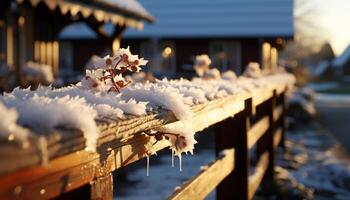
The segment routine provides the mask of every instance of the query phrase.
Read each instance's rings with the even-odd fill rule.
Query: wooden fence
[[[209,126],[214,125],[215,129],[217,160],[209,164],[206,168],[189,180],[167,198],[170,199],[203,199],[216,188],[218,199],[252,199],[263,180],[268,185],[273,184],[274,178],[275,152],[276,148],[284,146],[285,122],[285,94],[288,89],[286,85],[276,85],[275,87],[261,89],[253,94],[249,93],[229,96],[225,98],[211,101],[191,108],[194,114],[193,123],[196,131],[200,131]],[[32,157],[29,162],[22,161],[19,168],[4,169],[0,175],[0,199],[44,199],[53,198],[108,199],[112,199],[113,193],[113,180],[111,172],[117,169],[124,167],[133,162],[145,158],[144,144],[149,141],[149,137],[139,132],[166,124],[178,122],[172,113],[168,111],[161,110],[140,118],[130,118],[126,120],[117,122],[107,119],[99,121],[99,127],[102,133],[99,139],[97,153],[73,148],[67,150],[67,145],[80,140],[64,137],[56,132],[55,137],[51,136],[46,138],[46,150],[47,157],[44,165],[39,165],[43,162],[43,158],[36,158],[37,154],[25,154]],[[161,150],[169,145],[167,141],[160,141],[154,147],[154,151]],[[6,166],[6,161],[0,161],[0,166]],[[77,133],[73,138],[81,138],[81,134]],[[249,159],[249,155],[255,156]]]

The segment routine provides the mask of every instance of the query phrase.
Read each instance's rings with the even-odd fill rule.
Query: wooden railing
[[[285,122],[285,94],[288,88],[284,85],[280,85],[273,88],[265,88],[255,92],[231,96],[221,99],[214,100],[202,105],[197,105],[190,108],[194,112],[192,123],[198,132],[209,126],[214,125],[215,129],[217,160],[212,162],[203,170],[188,181],[167,198],[172,199],[202,199],[216,188],[218,199],[252,199],[263,180],[271,184],[274,179],[275,149],[284,146]],[[75,150],[56,157],[49,157],[47,164],[43,165],[34,164],[4,173],[0,177],[0,199],[45,199],[58,197],[63,198],[68,197],[73,198],[112,199],[113,182],[111,172],[145,157],[144,144],[149,141],[149,137],[139,132],[159,126],[178,122],[170,111],[160,111],[141,118],[132,118],[114,124],[109,121],[101,122],[99,126],[102,134],[98,142],[98,152],[91,152],[83,150]],[[170,145],[167,141],[160,141],[153,147],[155,152]],[[256,163],[253,168],[248,165],[252,162]],[[66,137],[64,141],[73,141]],[[250,159],[249,155],[256,155]]]
[[[216,125],[216,149],[219,159],[212,163],[205,169],[184,184],[171,195],[168,199],[202,199],[212,191],[217,185],[217,199],[252,199],[263,180],[272,183],[274,178],[275,149],[279,146],[284,147],[285,115],[285,92],[278,93],[274,91],[271,97],[262,102],[252,101],[252,98],[246,99],[244,109],[231,118],[228,118]],[[258,159],[254,167],[253,173],[249,173],[249,164],[251,160],[249,158],[249,151],[255,150]]]

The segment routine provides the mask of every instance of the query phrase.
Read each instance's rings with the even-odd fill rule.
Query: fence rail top
[[[11,197],[21,198],[27,196],[40,199],[50,198],[79,187],[99,177],[104,176],[109,173],[128,164],[145,157],[145,144],[149,143],[150,138],[144,134],[135,134],[154,128],[173,126],[178,127],[182,125],[170,111],[162,110],[156,110],[146,116],[138,117],[132,117],[123,121],[118,121],[111,119],[101,119],[98,123],[102,134],[99,138],[97,152],[84,151],[84,141],[82,133],[78,131],[74,134],[63,134],[59,131],[54,131],[46,137],[45,144],[37,145],[40,147],[44,145],[43,149],[38,148],[32,149],[28,152],[17,152],[17,156],[11,156],[6,159],[0,154],[0,166],[1,171],[0,184],[0,198]],[[206,103],[190,107],[194,114],[192,121],[195,131],[200,131],[214,124],[234,115],[244,109],[244,103],[246,99],[252,98],[253,108],[259,104],[272,97],[274,93],[280,94],[286,90],[287,85],[280,84],[272,87],[260,89],[253,93],[248,92],[210,101]],[[152,151],[156,152],[168,146],[169,142],[165,139],[152,146]],[[18,170],[14,165],[22,167]],[[63,129],[63,131],[73,131],[68,129]],[[33,142],[40,144],[39,140]],[[82,148],[73,149],[78,146]],[[25,161],[20,159],[26,157]],[[64,180],[68,180],[65,184]]]

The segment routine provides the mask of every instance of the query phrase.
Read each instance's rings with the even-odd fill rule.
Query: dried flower
[[[98,91],[119,92],[123,88],[127,86],[130,82],[125,80],[122,76],[124,72],[128,70],[132,72],[138,72],[141,70],[141,66],[146,65],[148,61],[141,58],[137,55],[133,55],[130,51],[128,46],[126,49],[122,48],[117,51],[116,55],[112,57],[108,56],[101,58],[94,58],[94,66],[97,70],[87,70],[85,78],[81,82],[82,88],[90,89]]]

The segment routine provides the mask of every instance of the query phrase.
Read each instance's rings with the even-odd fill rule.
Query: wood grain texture
[[[254,169],[254,173],[253,174],[249,176],[249,199],[253,199],[254,196],[261,182],[268,167],[269,161],[269,154],[270,153],[266,152],[265,153],[261,155],[259,160],[257,164]]]
[[[195,176],[186,182],[170,196],[166,199],[173,200],[177,200],[190,199],[197,200],[204,199],[210,192],[214,190],[219,183],[229,174],[234,170],[234,149],[231,149],[222,151],[222,155],[214,162],[205,167],[205,169]]]
[[[111,173],[108,174],[108,175],[101,177],[97,178],[97,179],[90,183],[91,189],[91,200],[112,200],[113,198],[113,178]]]

